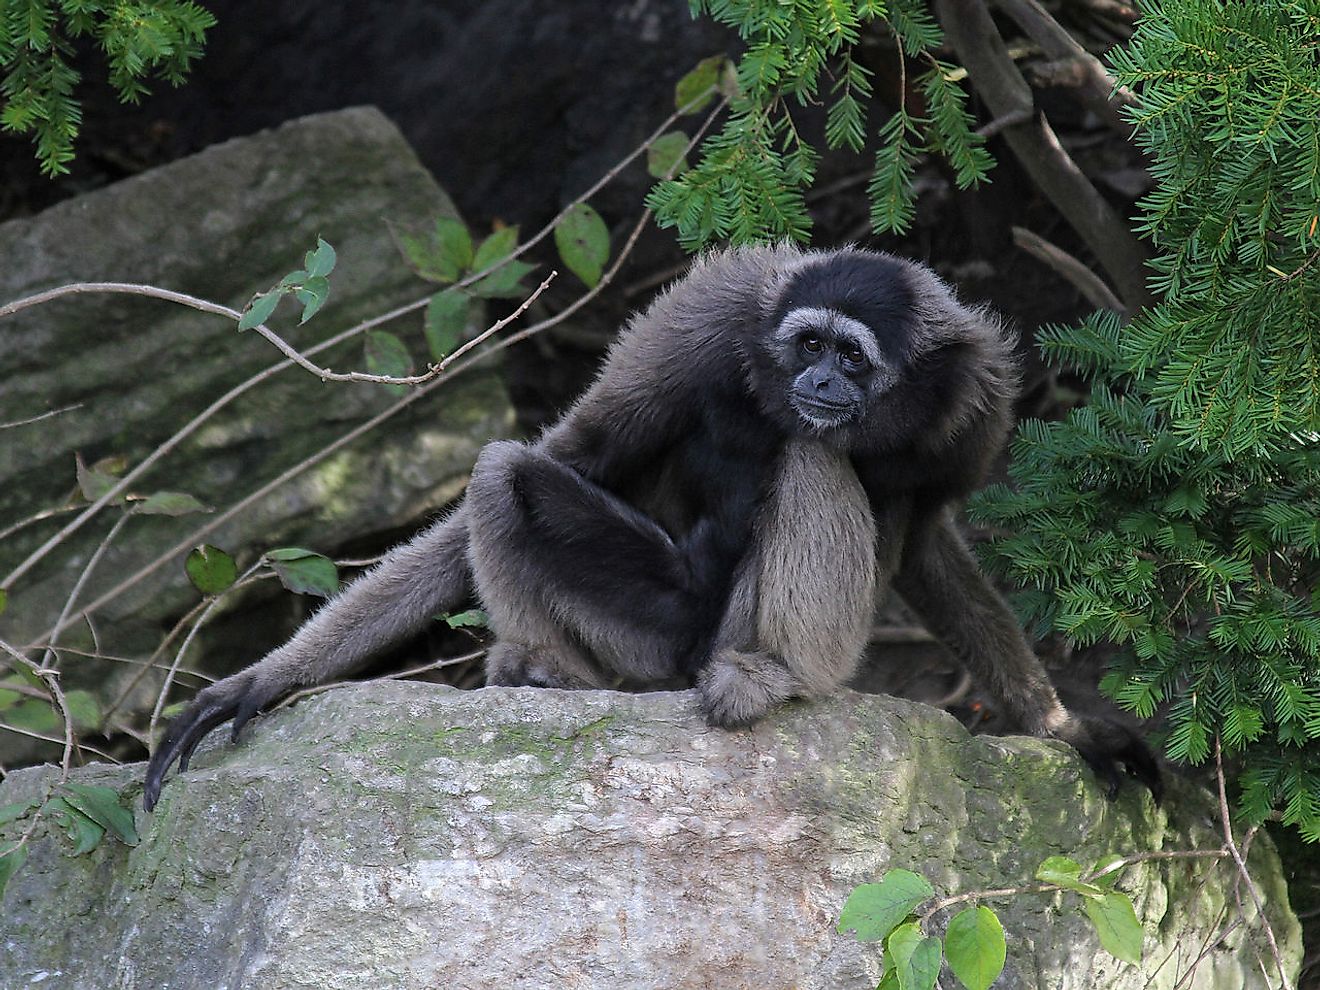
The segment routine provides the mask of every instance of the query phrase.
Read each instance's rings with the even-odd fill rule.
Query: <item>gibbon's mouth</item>
[[[791,403],[799,416],[814,428],[830,428],[838,426],[853,418],[855,410],[854,404],[828,402],[815,397],[808,398],[799,396],[792,396]]]

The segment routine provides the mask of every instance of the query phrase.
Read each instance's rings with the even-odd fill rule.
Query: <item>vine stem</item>
[[[363,435],[454,377],[509,347],[562,322],[597,296],[616,276],[633,249],[652,212],[647,209],[642,212],[611,267],[603,274],[598,284],[557,314],[492,343],[488,347],[468,355],[436,378],[411,392],[372,418],[358,425],[303,461],[291,467],[206,523],[80,610],[79,615],[90,615],[151,574],[179,554],[188,550],[211,532],[277,488]],[[715,119],[728,104],[727,96],[717,104],[691,138],[686,153],[696,145]],[[134,471],[140,475],[143,464]],[[415,309],[426,304],[424,299]],[[75,615],[68,622],[78,621]]]
[[[0,588],[10,588],[34,566],[158,462],[222,409],[251,389],[277,374],[295,365],[293,358],[287,358],[258,373],[226,392],[154,450],[107,491],[24,559],[0,581]],[[581,204],[644,152],[682,116],[709,96],[716,88],[711,87],[668,116],[644,141],[526,242],[498,262],[458,283],[457,288],[469,286],[520,255],[550,234],[558,222],[575,206]],[[304,356],[309,357],[373,328],[424,308],[432,297],[428,296],[357,324],[306,350]],[[690,151],[713,120],[728,104],[728,97],[723,97],[687,146]],[[423,388],[443,379],[443,370],[423,384]],[[0,308],[0,317],[11,311],[15,302]]]
[[[1248,870],[1244,857],[1233,836],[1230,811],[1226,793],[1226,783],[1223,768],[1221,741],[1220,736],[1215,734],[1215,755],[1216,777],[1220,817],[1226,850],[1233,858],[1240,877],[1255,907],[1280,977],[1280,990],[1292,990],[1272,926],[1267,918],[1258,889]]]
[[[1175,850],[1149,851],[1115,859],[1101,868],[1078,878],[1088,883],[1118,871],[1147,861],[1200,858],[1221,859],[1230,856],[1228,849],[1208,850]],[[1071,889],[1054,883],[1040,882],[1018,886],[971,891],[939,899],[918,917],[923,924],[937,913],[959,903],[1031,893],[1046,893]]]

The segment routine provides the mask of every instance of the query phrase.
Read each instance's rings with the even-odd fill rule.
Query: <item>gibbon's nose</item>
[[[833,383],[832,374],[818,372],[813,378],[813,384],[818,391],[825,391],[831,388]]]

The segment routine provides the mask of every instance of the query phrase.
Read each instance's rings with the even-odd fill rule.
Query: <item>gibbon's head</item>
[[[1015,394],[1016,380],[1011,348],[999,323],[984,311],[966,309],[928,268],[893,256],[857,249],[807,253],[775,278],[753,365],[753,387],[766,411],[792,433],[814,435],[837,446],[895,448],[916,442],[935,447],[949,440],[975,418],[1002,415]]]

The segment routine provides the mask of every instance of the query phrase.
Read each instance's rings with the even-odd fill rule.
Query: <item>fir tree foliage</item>
[[[0,126],[14,134],[31,134],[42,170],[51,176],[66,172],[81,121],[81,106],[74,93],[82,75],[74,64],[74,41],[85,37],[93,40],[105,57],[110,81],[122,101],[135,102],[148,92],[148,79],[160,79],[176,85],[182,81],[194,59],[200,55],[205,33],[215,22],[210,12],[188,0],[5,0],[0,5],[0,97]]]
[[[703,13],[737,30],[747,47],[736,68],[730,111],[720,131],[704,141],[697,166],[655,187],[648,200],[661,226],[677,228],[680,240],[691,250],[716,240],[743,243],[789,238],[805,242],[811,229],[802,191],[813,181],[819,151],[800,133],[793,111],[814,102],[826,105],[825,142],[829,148],[862,152],[873,127],[867,119],[873,95],[871,71],[858,59],[856,50],[864,31],[885,25],[899,43],[895,55],[905,88],[910,68],[927,109],[922,113],[901,105],[876,131],[879,139],[871,184],[873,225],[877,231],[906,231],[913,217],[913,167],[918,156],[931,151],[949,159],[962,188],[984,180],[992,162],[973,126],[953,67],[934,58],[942,34],[921,0],[690,0],[694,17]]]
[[[1147,3],[1130,47],[1112,55],[1120,80],[1141,94],[1132,118],[1159,183],[1142,205],[1141,227],[1161,250],[1155,266],[1163,300],[1124,327],[1113,315],[1097,315],[1077,327],[1047,328],[1039,338],[1047,357],[1091,376],[1091,400],[1059,423],[1025,422],[1013,448],[1012,485],[988,489],[972,504],[975,518],[1011,532],[992,543],[989,562],[1027,587],[1020,602],[1029,618],[1083,645],[1106,643],[1117,652],[1102,686],[1123,706],[1144,717],[1162,709],[1167,715],[1166,753],[1173,759],[1198,765],[1213,755],[1216,736],[1239,767],[1240,809],[1254,822],[1276,812],[1311,841],[1320,840],[1320,344],[1320,61],[1320,0],[1259,0],[1250,4],[1199,0]]]

